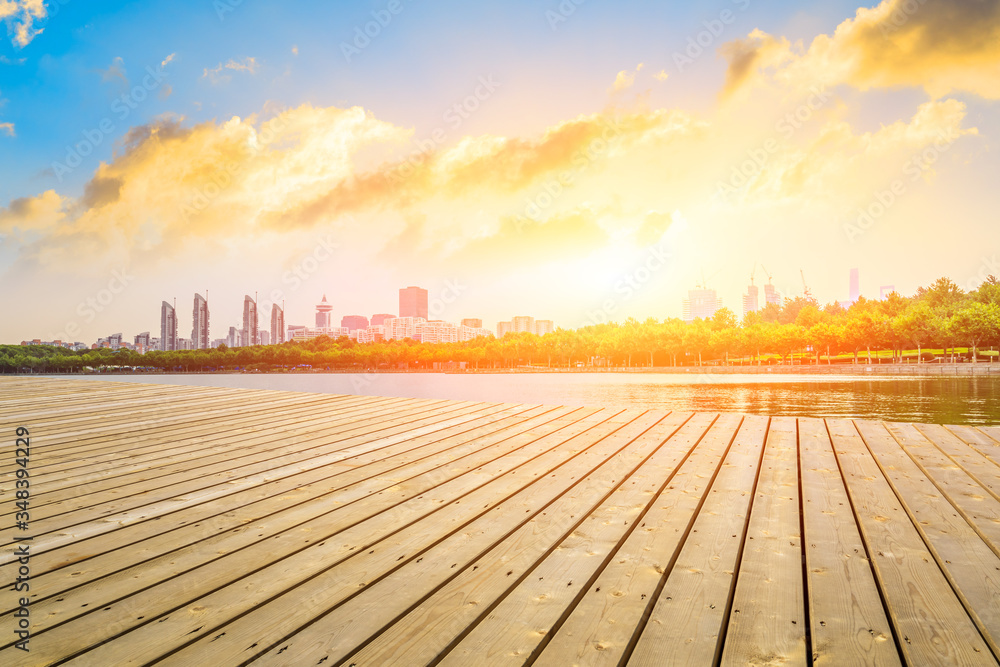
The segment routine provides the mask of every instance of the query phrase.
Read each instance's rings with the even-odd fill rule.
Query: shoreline
[[[126,371],[77,373],[31,373],[1,374],[10,377],[84,377],[186,375],[354,375],[428,374],[473,375],[553,374],[621,374],[626,375],[647,374],[690,375],[716,374],[721,375],[848,375],[867,378],[873,375],[907,377],[919,376],[936,377],[1000,377],[1000,363],[981,363],[869,364],[804,365],[800,366],[776,365],[752,366],[748,365],[720,366],[642,367],[623,368],[593,367],[570,368],[558,367],[536,367],[465,369],[321,369],[306,371],[279,371],[275,372],[241,371],[144,372]]]

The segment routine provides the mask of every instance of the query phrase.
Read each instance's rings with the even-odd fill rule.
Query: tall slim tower
[[[857,302],[860,296],[860,289],[859,268],[852,268],[850,271],[849,298],[850,302],[853,303]]]
[[[173,351],[177,349],[177,321],[175,308],[170,303],[163,301],[161,305],[161,319],[160,348],[164,351]]]
[[[271,310],[270,322],[271,328],[271,344],[281,344],[285,342],[285,326],[283,309],[275,304],[273,304]]]
[[[399,317],[421,317],[427,320],[428,314],[428,290],[413,286],[403,289],[399,289]]]
[[[257,309],[257,305],[254,299],[248,295],[245,295],[243,311],[242,346],[255,346],[260,344],[259,333],[259,323]]]
[[[757,312],[759,309],[759,290],[758,286],[752,284],[747,287],[747,293],[742,296],[743,310],[743,315],[745,316],[750,312]]]
[[[207,299],[196,293],[194,296],[193,311],[193,325],[191,338],[192,344],[192,349],[210,349],[209,326],[209,311]]]
[[[321,303],[316,306],[316,317],[315,315],[316,328],[321,328],[328,329],[332,327],[332,314],[333,307],[327,301],[325,294],[324,293]]]

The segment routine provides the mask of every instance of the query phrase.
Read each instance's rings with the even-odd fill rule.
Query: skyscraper
[[[411,286],[404,289],[399,289],[399,317],[418,317],[427,319],[428,313],[428,294],[427,290],[417,287]]]
[[[357,315],[349,315],[343,317],[340,325],[342,328],[346,328],[351,331],[362,329],[367,329],[369,325],[368,317]]]
[[[374,314],[371,319],[370,326],[380,326],[385,324],[386,320],[388,320],[396,317],[396,315],[388,314]]]
[[[755,285],[751,284],[747,289],[747,293],[743,295],[742,299],[743,305],[743,315],[745,316],[750,312],[757,312],[759,309],[759,288]]]
[[[256,301],[248,295],[245,295],[243,311],[242,346],[255,346],[260,344],[259,335],[259,324]]]
[[[688,297],[683,300],[683,320],[687,322],[691,322],[698,318],[707,319],[712,317],[718,309],[722,307],[721,299],[719,299],[715,290],[702,288],[688,291]]]
[[[849,299],[851,303],[857,302],[860,296],[860,287],[859,268],[853,268],[850,270],[849,287]]]
[[[325,294],[324,293],[321,303],[316,306],[315,324],[317,329],[328,329],[332,327],[332,317],[331,313],[333,309],[331,305],[327,301]]]
[[[163,300],[161,307],[161,331],[160,340],[161,350],[166,351],[173,351],[177,349],[177,321],[175,309],[172,305]]]
[[[782,297],[780,293],[772,284],[769,283],[764,286],[765,294],[765,304],[774,304],[778,306],[782,306]]]
[[[271,339],[271,344],[281,344],[286,341],[284,315],[282,308],[274,304],[271,309],[270,323]]]
[[[193,313],[193,325],[191,339],[193,349],[209,349],[210,345],[209,328],[209,310],[207,300],[199,294],[194,294]]]

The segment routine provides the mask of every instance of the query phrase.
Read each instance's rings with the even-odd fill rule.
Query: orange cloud
[[[970,92],[989,99],[1000,99],[1000,0],[883,0],[876,8],[859,8],[854,18],[842,22],[833,34],[817,36],[804,53],[798,53],[786,42],[756,30],[745,39],[727,44],[720,50],[729,60],[726,91],[733,92],[766,69],[772,68],[776,79],[795,86],[823,84],[827,85],[848,84],[860,89],[906,87],[922,87],[935,99],[953,92]]]
[[[6,22],[13,35],[12,42],[16,47],[22,48],[28,45],[36,36],[42,32],[42,28],[36,28],[35,24],[44,20],[47,16],[47,11],[44,0],[0,0],[0,19]]]

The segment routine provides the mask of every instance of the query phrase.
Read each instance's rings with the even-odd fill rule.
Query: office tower
[[[461,320],[461,326],[464,326],[472,328],[482,328],[482,319],[474,318],[467,318]]]
[[[534,334],[541,336],[554,332],[554,324],[552,320],[535,320],[534,325]]]
[[[266,330],[260,330],[259,335],[260,345],[270,345],[270,333]]]
[[[891,293],[895,292],[895,287],[893,285],[880,286],[880,300],[885,300]]]
[[[370,326],[381,326],[385,324],[386,320],[388,320],[396,317],[395,315],[389,314],[374,314],[371,319]]]
[[[426,320],[428,315],[428,294],[427,290],[417,287],[411,286],[404,289],[399,289],[399,317],[418,317]]]
[[[742,298],[743,304],[743,314],[745,317],[748,312],[755,312],[759,310],[759,288],[753,284],[747,287],[747,294],[744,294]]]
[[[240,346],[240,331],[235,327],[230,327],[226,343],[228,347],[233,348]]]
[[[210,340],[209,335],[209,310],[207,300],[199,294],[194,294],[193,313],[193,325],[191,338],[193,349],[208,349]]]
[[[341,328],[346,328],[350,331],[365,329],[370,325],[367,317],[359,315],[349,315],[343,317],[341,323]]]
[[[691,322],[698,318],[707,319],[712,317],[718,309],[722,307],[721,299],[719,299],[715,290],[702,288],[688,291],[688,297],[683,300],[683,320],[687,322]]]
[[[245,295],[243,311],[243,323],[241,341],[242,346],[254,346],[259,345],[259,324],[256,301],[248,295]]]
[[[151,343],[150,332],[146,331],[139,334],[134,337],[134,343],[137,348],[141,346],[146,350],[151,349]]]
[[[529,316],[516,316],[512,318],[513,331],[516,333],[529,332],[534,333],[534,318]]]
[[[325,294],[324,293],[321,303],[316,306],[315,325],[316,329],[327,329],[332,328],[332,306],[327,301]]]
[[[859,268],[853,268],[850,270],[849,287],[849,299],[851,303],[857,302],[860,296],[860,287]]]
[[[160,341],[161,345],[160,349],[164,351],[173,351],[177,349],[177,322],[175,308],[170,304],[163,300],[161,307],[161,330]]]
[[[271,307],[270,330],[272,338],[271,344],[281,344],[286,341],[285,332],[285,326],[283,309],[275,304]]]

